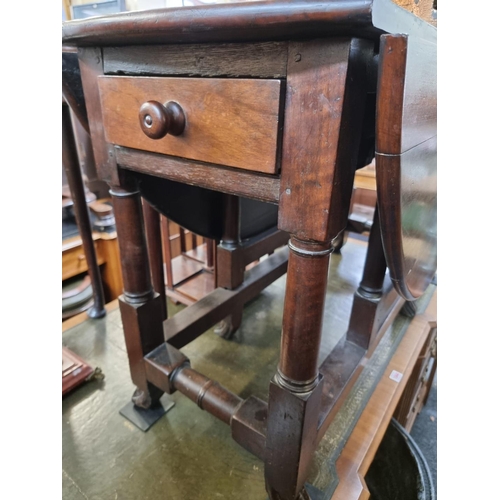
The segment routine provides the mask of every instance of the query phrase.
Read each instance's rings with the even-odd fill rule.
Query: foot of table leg
[[[120,414],[141,430],[145,432],[176,404],[166,395],[159,399],[155,405],[147,408],[141,406],[144,401],[138,404],[140,405],[135,404],[134,399],[138,398],[142,401],[146,395],[141,391],[137,389],[131,401],[120,410]]]
[[[152,287],[150,267],[145,236],[141,199],[133,178],[128,178],[124,172],[121,186],[113,187],[110,191],[113,198],[124,286],[124,293],[119,299],[119,303],[132,381],[137,389],[132,398],[132,402],[135,407],[146,411],[157,406],[163,392],[148,382],[145,371],[144,356],[164,342],[163,328],[164,308],[160,295],[154,292]]]
[[[293,500],[305,498],[303,487],[307,477],[308,467],[315,450],[318,422],[322,391],[322,381],[319,381],[313,389],[305,393],[295,393],[280,384],[278,375],[270,384],[269,399],[269,407],[266,446],[266,488],[271,500]]]
[[[106,311],[104,307],[100,307],[92,306],[89,310],[88,308],[87,315],[92,319],[98,319],[103,317],[106,315]]]
[[[406,301],[401,310],[401,314],[406,317],[410,318],[414,318],[416,314],[417,308],[416,303],[412,301]]]
[[[229,340],[232,338],[241,325],[243,312],[242,308],[234,312],[219,323],[218,323],[214,329],[214,333],[215,333],[222,338]]]

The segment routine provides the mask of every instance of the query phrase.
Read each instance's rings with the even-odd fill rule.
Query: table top
[[[400,32],[436,39],[435,28],[388,0],[331,0],[327,2],[315,0],[276,0],[241,3],[216,4],[121,13],[114,15],[63,22],[63,44],[82,46],[112,46],[142,44],[152,44],[226,42],[299,39],[351,35],[377,40],[383,32]]]

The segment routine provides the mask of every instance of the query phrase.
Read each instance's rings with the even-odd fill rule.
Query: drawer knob
[[[185,126],[185,116],[182,108],[178,103],[171,101],[164,105],[157,101],[147,101],[141,107],[139,113],[139,120],[142,131],[151,139],[159,139],[169,134],[177,136],[183,133]]]

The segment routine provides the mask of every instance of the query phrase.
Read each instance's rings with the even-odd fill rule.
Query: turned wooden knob
[[[178,103],[171,101],[164,105],[157,101],[147,101],[141,107],[139,113],[140,126],[143,132],[151,139],[159,139],[169,134],[177,136],[183,133],[185,126],[185,116],[181,107]]]

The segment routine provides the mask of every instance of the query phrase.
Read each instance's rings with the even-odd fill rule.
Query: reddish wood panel
[[[86,108],[89,121],[89,126],[95,162],[99,178],[102,180],[116,184],[118,183],[118,179],[114,157],[114,152],[110,150],[106,141],[102,124],[102,112],[97,83],[98,76],[103,74],[102,59],[101,48],[79,48],[78,53],[81,76],[85,99]]]
[[[377,118],[376,131],[376,151],[382,154],[400,154],[435,136],[437,132],[437,54],[435,42],[404,35],[382,36],[381,69],[384,73],[379,75]]]
[[[290,43],[283,138],[282,169],[280,192],[280,207],[278,227],[304,240],[325,241],[332,240],[346,226],[351,196],[365,100],[367,80],[366,69],[373,52],[372,44],[367,41],[337,39]]]
[[[424,292],[435,273],[437,264],[437,153],[436,120],[436,43],[405,35],[385,35],[381,38],[379,79],[377,105],[376,143],[377,183],[381,228],[387,262],[395,289],[407,300],[414,300]]]
[[[99,78],[99,87],[103,112],[103,120],[107,141],[119,145],[133,148],[271,174],[276,172],[276,161],[278,132],[280,89],[280,80],[219,79],[118,77],[104,76]],[[168,135],[160,139],[151,139],[140,129],[139,110],[144,103],[154,100],[163,103],[175,100],[182,108],[186,117],[185,131],[179,136]]]
[[[379,207],[381,222],[381,229],[387,262],[394,286],[405,299],[412,300],[419,297],[426,289],[436,272],[437,262],[437,141],[433,138],[401,155],[377,155],[377,178]]]
[[[329,36],[355,32],[376,36],[379,31],[372,27],[371,20],[372,0],[340,0],[329,2],[314,0],[272,0],[267,2],[251,2],[231,4],[201,5],[189,8],[185,7],[136,12],[131,16],[129,12],[106,17],[85,19],[63,24],[63,44],[112,46],[168,43],[172,44],[184,43],[269,40],[277,39],[286,40],[293,38]]]

